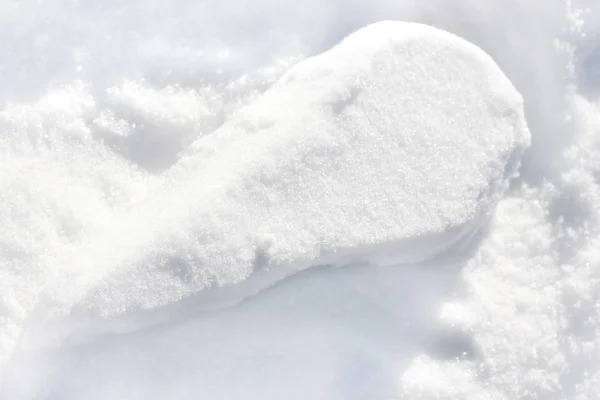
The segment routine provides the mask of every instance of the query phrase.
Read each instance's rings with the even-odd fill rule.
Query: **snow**
[[[106,245],[101,237],[89,252],[94,255],[80,284],[86,291],[74,300],[79,313],[89,310],[103,317],[164,306],[209,289],[222,302],[233,303],[289,275],[312,266],[363,262],[377,265],[413,263],[433,258],[464,238],[472,235],[482,224],[514,173],[529,139],[520,96],[487,55],[458,38],[427,26],[383,21],[360,30],[331,50],[297,64],[260,98],[238,112],[211,135],[198,139],[179,162],[168,170],[163,185],[149,195],[149,199],[129,213],[116,231],[109,231]],[[211,295],[205,295],[199,304],[210,302]],[[225,296],[218,289],[233,286]],[[98,259],[96,253],[114,255]]]
[[[0,311],[0,398],[20,399],[185,398],[445,399],[514,398],[595,399],[598,392],[598,283],[600,114],[595,79],[598,6],[589,1],[404,1],[258,2],[254,4],[219,2],[32,2],[27,0],[0,5],[0,46],[3,89],[0,93]],[[396,22],[369,23],[386,19],[417,21],[440,28]]]

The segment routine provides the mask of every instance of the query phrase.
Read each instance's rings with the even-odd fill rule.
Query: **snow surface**
[[[32,2],[25,0],[0,5],[0,50],[3,89],[0,93],[0,249],[0,399],[170,398],[477,399],[550,398],[595,399],[600,391],[598,272],[600,258],[599,115],[595,77],[598,8],[595,2],[537,1],[331,1],[235,3],[221,2]],[[369,26],[334,46],[349,33],[380,19],[416,20],[450,31],[484,49],[430,27],[387,22]],[[532,137],[516,179],[506,186],[528,141],[519,91]]]
[[[489,57],[463,40],[427,26],[397,22],[383,22],[361,29],[333,49],[295,65],[259,99],[235,113],[221,128],[193,143],[180,161],[165,172],[164,183],[153,191],[147,200],[129,213],[107,239],[97,237],[85,252],[93,259],[78,258],[68,280],[59,280],[57,290],[45,295],[43,302],[70,309],[74,302],[78,313],[90,311],[97,315],[110,317],[171,304],[185,298],[203,308],[236,302],[286,276],[315,265],[338,265],[363,262],[380,266],[429,260],[479,229],[515,171],[529,139],[520,96]],[[200,299],[187,297],[210,289]],[[76,299],[64,298],[74,290]],[[74,258],[67,253],[66,265]],[[74,275],[83,273],[82,282]]]

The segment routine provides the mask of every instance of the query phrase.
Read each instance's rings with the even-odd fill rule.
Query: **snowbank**
[[[522,153],[529,141],[520,95],[487,54],[464,40],[426,25],[383,21],[361,29],[330,50],[296,65],[259,99],[237,113],[217,131],[196,141],[178,163],[166,172],[165,183],[151,198],[131,212],[115,232],[90,246],[88,259],[78,279],[59,282],[41,304],[58,304],[64,313],[75,307],[75,315],[113,317],[174,304],[185,298],[203,310],[233,303],[303,269],[317,265],[413,263],[430,259],[462,240],[468,239],[481,225],[515,173]]]
[[[0,93],[0,347],[0,399],[208,398],[215,399],[473,399],[556,398],[592,400],[600,393],[600,267],[600,109],[597,103],[598,7],[593,0],[457,0],[330,0],[240,2],[172,0],[86,2],[21,0],[0,5],[2,89]],[[294,62],[327,49],[347,34],[382,18],[423,22],[451,32],[475,44],[491,56],[522,95],[532,142],[509,192],[499,202],[492,219],[466,247],[458,246],[433,262],[378,267],[369,264],[308,268],[229,308],[195,313],[211,304],[225,304],[252,292],[252,279],[196,293],[164,310],[176,319],[148,318],[133,310],[122,320],[96,318],[84,331],[90,334],[135,329],[159,320],[165,323],[124,335],[103,335],[80,346],[63,345],[48,352],[36,347],[25,353],[24,324],[43,341],[79,319],[72,305],[79,301],[82,315],[93,315],[94,289],[104,279],[139,275],[139,257],[185,253],[195,220],[177,230],[166,225],[175,200],[187,211],[194,207],[175,194],[180,190],[199,206],[205,203],[184,186],[184,168],[163,174],[199,136],[210,135],[242,105],[255,100]],[[203,142],[201,158],[216,160],[210,146],[219,151],[230,146],[214,138]],[[162,222],[152,212],[161,200],[170,205]],[[166,250],[147,250],[159,241],[163,231]],[[356,248],[363,261],[372,259],[365,247]],[[115,295],[139,296],[121,285]],[[425,244],[411,253],[425,255],[430,247]],[[53,310],[68,318],[51,318]],[[209,171],[225,182],[215,167]],[[108,314],[119,311],[105,304]],[[240,174],[238,166],[226,172]]]

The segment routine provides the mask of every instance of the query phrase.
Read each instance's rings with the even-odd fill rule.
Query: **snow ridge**
[[[421,262],[434,257],[472,236],[481,227],[517,170],[522,153],[530,143],[520,95],[489,56],[475,46],[447,32],[419,24],[386,21],[367,26],[324,53],[297,64],[257,100],[239,111],[217,131],[196,141],[178,163],[165,172],[163,185],[145,202],[132,210],[109,236],[86,245],[87,262],[78,261],[74,277],[54,283],[44,296],[36,315],[68,316],[70,323],[58,319],[51,324],[83,336],[110,331],[132,331],[184,310],[214,308],[233,304],[290,275],[312,266],[365,263],[377,266]],[[48,341],[48,324],[30,327],[29,340],[37,343],[36,331],[44,331],[44,341]]]

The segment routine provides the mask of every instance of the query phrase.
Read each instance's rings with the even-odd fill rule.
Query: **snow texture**
[[[166,172],[165,182],[152,193],[149,199],[126,215],[120,230],[112,231],[89,250],[93,281],[88,273],[77,286],[85,291],[74,299],[64,298],[65,289],[59,285],[59,295],[43,302],[74,308],[78,316],[114,317],[177,303],[184,298],[187,311],[192,301],[198,310],[230,305],[290,275],[311,266],[356,263],[387,265],[428,261],[479,230],[514,174],[529,138],[520,96],[488,55],[458,37],[424,25],[396,22],[381,22],[358,30],[332,49],[297,64],[257,100],[234,114],[231,119],[208,137],[199,138],[180,161]],[[97,254],[113,253],[110,258],[97,258]]]
[[[595,400],[600,392],[600,251],[600,110],[597,78],[600,8],[593,0],[307,0],[302,2],[210,0],[52,1],[8,0],[0,3],[0,314],[0,399],[341,399],[560,399]],[[371,24],[386,19],[421,22],[429,26],[388,22]]]

